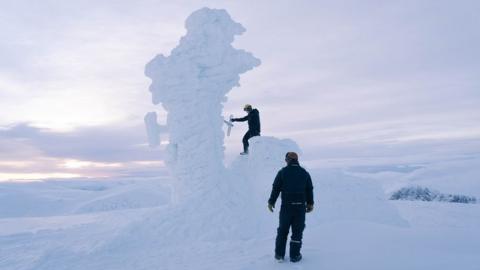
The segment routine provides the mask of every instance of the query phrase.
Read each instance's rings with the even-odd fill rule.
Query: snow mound
[[[249,192],[257,204],[260,203],[265,204],[268,198],[274,178],[279,170],[286,165],[285,160],[285,153],[292,151],[301,154],[300,148],[297,143],[290,139],[280,139],[273,137],[257,136],[250,139],[249,156],[240,156],[232,162],[230,169],[234,176],[241,179],[241,185],[248,183],[251,189]]]
[[[285,164],[285,154],[288,152],[296,152],[300,155],[303,153],[297,143],[290,139],[280,139],[273,137],[260,136],[256,136],[249,140],[250,146],[249,150],[250,150],[248,161],[249,165],[254,171],[259,172],[263,171],[266,169],[275,169],[278,171],[278,167],[283,167]]]
[[[413,186],[409,187],[405,187],[393,193],[390,198],[392,200],[399,200],[422,201],[438,201],[442,202],[463,203],[476,203],[476,198],[472,196],[461,195],[445,194],[441,193],[438,191],[419,186]]]

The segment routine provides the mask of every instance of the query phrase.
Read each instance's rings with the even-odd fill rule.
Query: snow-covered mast
[[[161,104],[167,112],[167,126],[169,134],[168,157],[167,163],[174,174],[184,185],[187,190],[197,190],[203,186],[205,181],[211,181],[207,186],[212,186],[211,182],[219,179],[225,168],[223,164],[224,150],[224,134],[222,128],[223,119],[222,114],[223,104],[226,100],[226,94],[235,86],[239,85],[239,75],[259,65],[260,61],[250,53],[243,50],[235,49],[231,44],[234,40],[234,36],[242,34],[245,30],[242,25],[232,20],[225,10],[203,8],[191,14],[186,21],[187,34],[181,38],[178,46],[172,50],[170,56],[158,55],[146,65],[145,74],[153,80],[150,88],[153,104]]]

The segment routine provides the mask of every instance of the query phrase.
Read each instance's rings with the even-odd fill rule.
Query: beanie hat
[[[293,152],[287,152],[285,158],[288,160],[297,160],[298,162],[298,157],[297,153]]]
[[[247,104],[244,106],[244,110],[252,110],[252,105],[248,104]]]

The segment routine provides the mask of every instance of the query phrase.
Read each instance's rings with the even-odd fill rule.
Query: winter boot
[[[291,256],[290,261],[296,263],[294,262],[298,262],[302,259],[302,255],[300,254],[294,257],[292,257]]]

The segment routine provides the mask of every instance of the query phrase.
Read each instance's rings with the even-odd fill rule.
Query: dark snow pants
[[[243,144],[244,152],[247,153],[248,151],[249,145],[248,140],[253,137],[255,136],[259,136],[260,135],[259,132],[255,132],[248,130],[244,136],[242,140]]]
[[[300,254],[300,250],[302,245],[302,241],[303,231],[305,227],[305,219],[306,209],[304,204],[297,205],[287,204],[282,204],[279,217],[279,226],[277,230],[276,245],[275,250],[275,254],[284,257],[286,248],[287,239],[290,228],[290,226],[292,231],[290,245],[290,258],[296,257]]]

